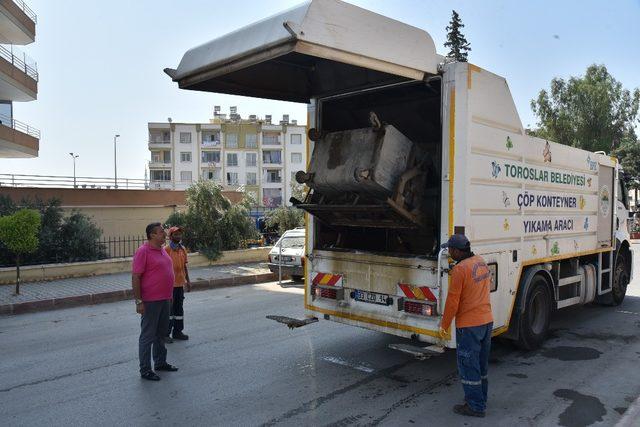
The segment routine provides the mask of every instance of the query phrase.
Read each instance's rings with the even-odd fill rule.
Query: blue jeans
[[[458,328],[456,330],[457,352],[457,362],[460,379],[463,386],[466,402],[474,411],[483,412],[486,410],[486,406],[488,389],[488,366],[491,344],[492,322],[481,326]]]

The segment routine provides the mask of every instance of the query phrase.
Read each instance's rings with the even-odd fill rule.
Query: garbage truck
[[[435,344],[446,299],[452,262],[440,245],[456,232],[468,236],[474,252],[484,258],[492,274],[491,301],[494,319],[492,335],[508,337],[527,350],[538,347],[545,340],[553,310],[585,304],[620,305],[632,275],[632,253],[627,225],[629,207],[620,164],[604,152],[589,152],[526,134],[505,78],[473,64],[444,60],[428,32],[338,0],[312,0],[186,51],[177,68],[164,70],[183,89],[308,103],[308,161],[306,170],[296,172],[296,180],[309,188],[304,199],[290,201],[305,212],[306,223],[304,307],[309,321],[320,318]],[[455,327],[445,346],[456,347]]]

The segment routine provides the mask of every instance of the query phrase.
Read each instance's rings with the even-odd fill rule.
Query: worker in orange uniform
[[[184,295],[184,290],[190,293],[191,287],[187,265],[188,262],[186,248],[181,244],[183,233],[182,228],[174,226],[169,229],[169,244],[165,246],[165,250],[172,260],[175,278],[173,290],[173,296],[170,315],[170,324],[168,333],[175,340],[188,340],[189,336],[183,333],[184,323],[184,311],[183,307]]]
[[[466,416],[485,417],[488,387],[488,368],[493,320],[490,301],[491,273],[482,257],[474,254],[471,250],[469,241],[463,234],[454,234],[441,247],[449,249],[449,255],[456,263],[451,272],[447,297],[439,334],[444,339],[450,337],[449,329],[454,318],[456,326],[457,360],[459,374],[465,396],[465,403],[453,407],[454,412]]]

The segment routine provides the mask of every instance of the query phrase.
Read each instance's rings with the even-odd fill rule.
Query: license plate
[[[358,301],[383,305],[388,305],[388,299],[389,299],[388,295],[370,292],[358,290],[355,293],[355,299]]]
[[[293,261],[293,257],[287,256],[283,256],[282,258],[282,262],[291,262]],[[276,255],[275,260],[278,261],[278,256],[277,257]]]

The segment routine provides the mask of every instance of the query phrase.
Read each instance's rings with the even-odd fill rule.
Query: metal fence
[[[96,249],[103,248],[106,255],[105,259],[121,258],[133,256],[136,250],[147,240],[145,236],[127,236],[125,237],[111,237],[95,241]]]
[[[137,178],[117,178],[117,188],[113,177],[103,177],[63,176],[41,175],[11,174],[0,174],[0,187],[40,187],[63,188],[94,189],[149,189],[148,180]]]

